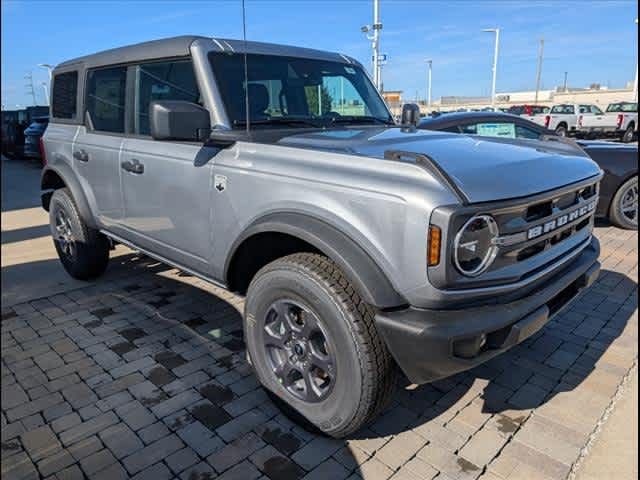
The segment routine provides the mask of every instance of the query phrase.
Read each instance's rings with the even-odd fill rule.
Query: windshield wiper
[[[250,125],[306,125],[316,127],[321,127],[317,122],[313,122],[312,120],[307,118],[285,117],[273,117],[268,119],[251,120],[249,121]],[[234,120],[234,126],[242,126],[246,125],[246,120]]]
[[[387,120],[372,116],[345,115],[347,116],[339,116],[331,118],[331,123],[376,123],[388,125],[395,125],[395,123],[390,120]]]

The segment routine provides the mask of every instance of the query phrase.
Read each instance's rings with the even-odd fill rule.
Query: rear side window
[[[78,72],[76,70],[55,75],[53,79],[52,104],[52,116],[56,118],[65,119],[73,118],[76,116],[77,102]]]
[[[553,106],[550,113],[555,114],[575,114],[575,110],[573,105],[561,104],[563,105],[557,105]]]
[[[196,103],[201,103],[195,76],[191,60],[176,61],[145,64],[136,67],[136,92],[134,122],[134,133],[146,136],[150,134],[149,119],[149,105],[152,100],[181,100]]]
[[[87,111],[93,130],[116,133],[124,133],[125,127],[126,70],[125,66],[89,71],[87,86]]]

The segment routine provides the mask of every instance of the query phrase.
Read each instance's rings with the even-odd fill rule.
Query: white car
[[[530,119],[550,130],[554,130],[558,135],[562,136],[575,135],[580,129],[581,125],[587,117],[594,115],[603,113],[596,105],[588,104],[559,104],[553,106],[547,115],[540,115]]]
[[[617,102],[608,105],[606,112],[583,117],[578,128],[580,132],[588,135],[599,134],[606,136],[616,136],[620,137],[622,141],[627,143],[633,140],[637,131],[638,118],[637,109],[637,103],[627,102]]]

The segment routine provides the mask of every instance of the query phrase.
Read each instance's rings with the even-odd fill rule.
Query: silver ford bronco
[[[244,328],[248,360],[265,389],[329,436],[343,437],[375,418],[392,394],[398,370],[415,383],[430,382],[479,365],[531,336],[599,275],[599,244],[591,233],[601,171],[595,163],[559,142],[512,141],[417,130],[411,122],[411,105],[398,126],[359,62],[341,54],[264,43],[185,36],[119,48],[61,63],[53,72],[51,122],[43,139],[46,162],[41,181],[43,207],[49,211],[53,240],[63,266],[76,279],[94,279],[106,269],[112,245],[121,243],[245,297]]]

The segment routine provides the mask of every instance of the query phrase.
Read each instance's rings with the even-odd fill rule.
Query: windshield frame
[[[356,62],[321,59],[306,56],[254,53],[247,53],[247,62],[249,77],[249,83],[280,80],[280,78],[266,79],[252,79],[251,64],[252,58],[261,57],[263,61],[269,57],[280,60],[284,59],[293,62],[299,61],[307,64],[315,62],[321,64],[344,67],[356,71],[357,82],[350,82],[356,93],[365,106],[363,115],[344,115],[344,117],[363,117],[353,119],[352,124],[360,127],[366,124],[366,119],[373,117],[370,124],[380,126],[383,122],[391,127],[396,125],[393,116],[379,91],[375,87],[362,65]],[[225,86],[223,80],[225,72],[216,61],[221,58],[235,56],[243,65],[245,53],[241,52],[230,53],[226,52],[209,51],[207,55],[208,65],[219,94],[220,107],[224,109],[225,116],[228,120],[228,127],[234,130],[247,129],[245,113],[237,110],[238,105],[233,105],[235,109],[230,107],[229,97],[238,97],[228,93],[237,90],[237,80],[228,82]],[[249,118],[251,128],[316,128],[320,129],[333,128],[343,128],[351,125],[349,121],[334,121],[334,118],[343,118],[342,114],[336,117],[325,114],[321,116],[314,114],[304,115],[294,112],[290,114],[274,116],[274,122],[263,119]],[[318,72],[320,78],[338,77],[335,75],[323,76],[323,70],[319,67]],[[244,87],[241,86],[242,96],[244,102]],[[377,115],[370,115],[376,111]],[[244,86],[244,77],[241,82]]]

